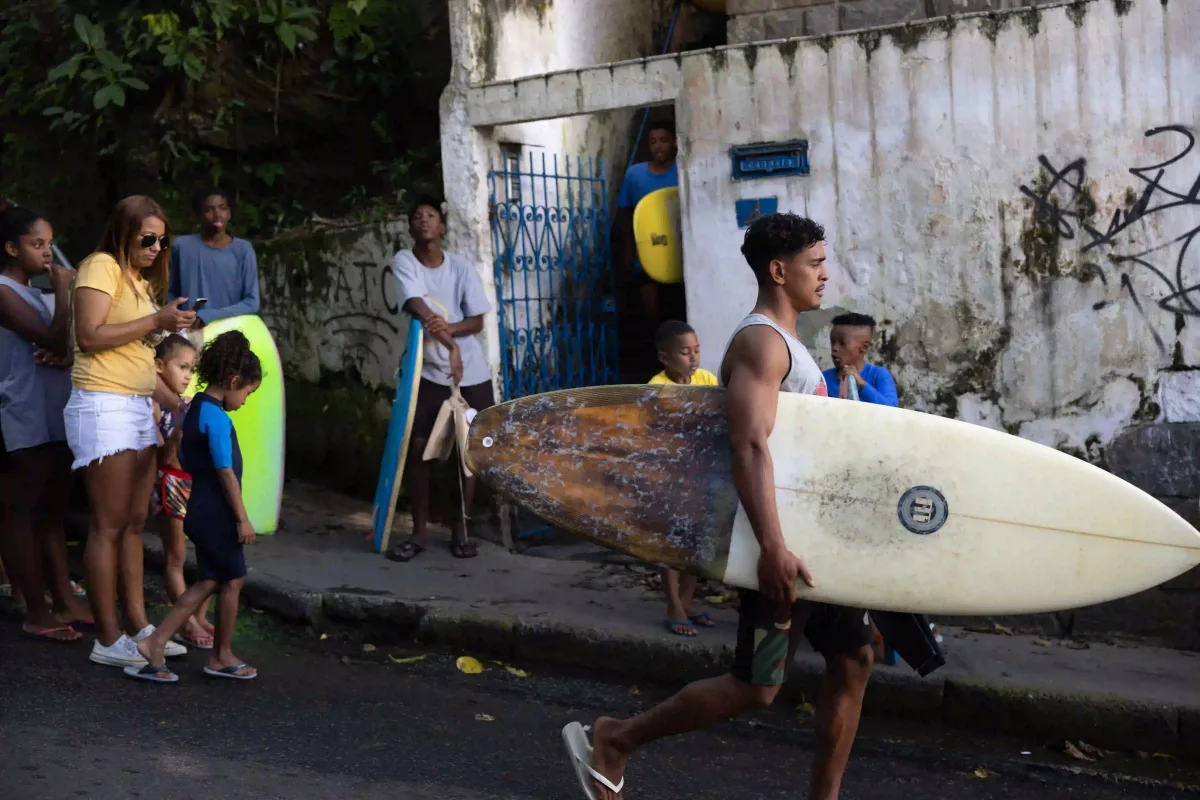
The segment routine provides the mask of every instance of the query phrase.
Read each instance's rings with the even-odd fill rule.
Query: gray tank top
[[[33,344],[9,329],[0,326],[0,426],[7,451],[11,452],[66,439],[63,411],[71,392],[70,369],[35,364]],[[53,316],[42,300],[40,291],[0,275],[0,286],[9,288],[37,312],[49,326]]]
[[[782,392],[828,396],[828,391],[821,371],[805,346],[791,333],[787,331],[764,315],[755,313],[747,316],[735,329],[725,349],[726,356],[735,337],[746,328],[760,325],[772,328],[781,335],[788,348],[791,361],[789,371],[780,386]],[[723,354],[719,378],[720,384],[724,385],[724,356]]]

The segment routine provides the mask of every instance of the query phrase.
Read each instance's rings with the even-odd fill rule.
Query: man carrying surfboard
[[[769,707],[778,693],[802,633],[826,659],[826,673],[816,711],[817,749],[808,796],[811,800],[835,800],[858,726],[862,700],[873,663],[871,623],[867,611],[797,600],[796,581],[816,585],[802,561],[787,549],[776,508],[774,474],[768,439],[774,427],[780,392],[829,395],[819,367],[793,333],[800,313],[818,308],[827,278],[823,227],[794,214],[773,214],[756,219],[746,232],[742,252],[758,280],[758,300],[752,312],[736,327],[718,373],[725,390],[734,484],[761,550],[758,566],[759,591],[741,591],[737,645],[731,674],[693,683],[655,708],[625,721],[603,716],[595,722],[591,744],[582,725],[576,721],[564,727],[563,736],[582,789],[591,800],[620,798],[628,757],[651,741],[704,728],[747,712]]]

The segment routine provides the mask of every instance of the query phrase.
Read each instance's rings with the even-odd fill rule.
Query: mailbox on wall
[[[732,167],[732,180],[738,181],[791,176],[805,176],[809,174],[808,147],[808,140],[793,140],[785,142],[734,146],[730,148]]]

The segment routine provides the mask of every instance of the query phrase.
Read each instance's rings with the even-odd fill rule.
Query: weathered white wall
[[[395,373],[407,334],[408,317],[400,311],[396,284],[389,271],[395,252],[412,245],[406,220],[399,219],[376,224],[347,226],[281,237],[260,247],[259,257],[263,300],[261,315],[273,331],[289,379],[318,383],[324,373],[354,371],[366,387],[391,391],[395,386]]]
[[[1188,251],[1186,237],[1200,230],[1200,153],[1183,133],[1145,134],[1165,125],[1200,131],[1200,2],[1097,2],[879,32],[720,50],[704,58],[685,58],[678,106],[688,311],[705,345],[705,368],[714,369],[731,329],[755,300],[754,280],[740,255],[735,199],[777,196],[780,208],[810,216],[827,226],[831,279],[826,304],[872,314],[881,321],[882,361],[892,366],[908,407],[947,413],[1078,452],[1101,446],[1136,420],[1200,420],[1199,382],[1181,368],[1200,365],[1199,295],[1177,293],[1200,282],[1200,244]],[[811,176],[732,183],[730,145],[808,138]],[[1145,214],[1107,239],[1102,233],[1117,212],[1124,219],[1160,168],[1137,176],[1129,170],[1159,164],[1164,173]],[[816,353],[828,365],[824,331]],[[1059,174],[1080,158],[1079,171]]]
[[[369,496],[377,477],[395,385],[395,373],[404,348],[410,318],[401,312],[390,267],[395,251],[412,245],[405,219],[295,233],[257,244],[262,302],[260,314],[274,335],[282,359],[286,383],[288,472],[361,496]]]
[[[450,11],[454,74],[442,102],[442,154],[450,220],[448,246],[475,258],[494,308],[505,290],[494,283],[490,170],[504,167],[502,145],[518,145],[522,171],[553,171],[556,156],[560,173],[567,170],[566,160],[581,156],[597,165],[603,159],[609,206],[613,205],[640,117],[632,107],[601,113],[483,127],[472,126],[468,103],[475,84],[505,82],[548,71],[577,69],[660,53],[674,6],[673,0],[619,0],[547,2],[536,0],[451,0]],[[561,187],[525,181],[521,183],[523,212],[569,204],[555,195]],[[695,39],[704,22],[699,13],[685,3],[672,38],[675,47]],[[494,377],[501,369],[501,339],[494,314],[485,321],[485,341]],[[536,321],[546,316],[537,304],[518,303],[509,324],[524,326],[526,312]],[[539,289],[521,280],[515,293],[517,297],[533,296]],[[543,295],[552,289],[548,276],[533,276],[541,281]],[[572,162],[571,173],[578,174],[578,166]]]
[[[601,0],[597,2],[516,1],[484,4],[475,20],[473,77],[475,82],[505,81],[541,73],[572,69],[659,54],[674,4],[671,0]],[[605,159],[610,183],[620,179],[638,119],[632,109],[595,115],[566,117],[497,127],[490,132],[491,140],[522,145],[525,160],[531,152],[540,160],[540,154],[567,156],[585,155]],[[698,13],[686,4],[675,32],[674,42],[687,41],[698,23]]]

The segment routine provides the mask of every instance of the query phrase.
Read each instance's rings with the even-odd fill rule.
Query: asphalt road
[[[60,798],[256,798],[386,798],[460,800],[578,800],[582,797],[561,748],[560,727],[574,718],[589,722],[601,711],[629,712],[662,696],[662,689],[603,683],[585,676],[549,675],[530,668],[524,677],[486,660],[483,675],[466,675],[455,669],[455,654],[381,646],[365,654],[361,643],[273,627],[264,617],[246,613],[236,646],[241,656],[259,668],[259,679],[245,683],[204,677],[199,652],[172,663],[181,675],[180,684],[161,686],[132,681],[113,668],[91,665],[85,657],[90,643],[67,646],[22,640],[14,620],[0,620],[0,796],[9,800],[56,800]],[[1165,798],[1192,795],[1142,781],[1069,772],[1074,766],[1138,771],[1138,763],[1121,760],[1083,765],[1026,742],[968,739],[958,732],[870,725],[859,740],[843,793],[845,800],[910,800],[945,796],[964,800]],[[655,745],[636,757],[629,770],[626,797],[641,799],[741,800],[803,797],[811,755],[811,730],[794,708]],[[1146,763],[1161,778],[1186,779],[1179,767]],[[420,656],[424,659],[398,664],[390,659]]]

